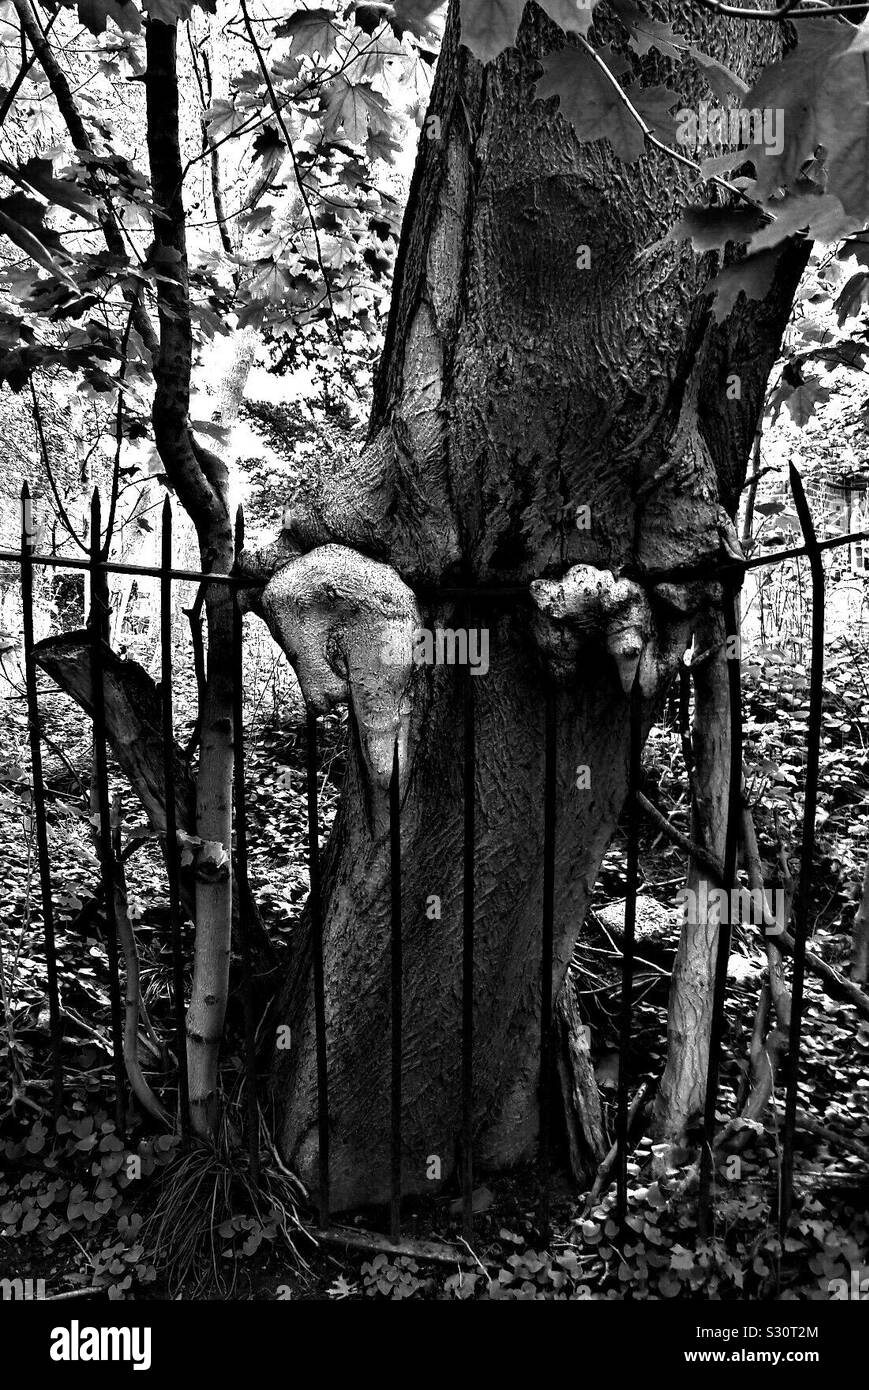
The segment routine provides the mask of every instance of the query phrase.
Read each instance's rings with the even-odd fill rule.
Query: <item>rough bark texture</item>
[[[152,414],[155,441],[169,480],[196,526],[202,570],[228,571],[233,564],[233,537],[227,499],[227,470],[222,461],[195,441],[189,420],[192,343],[183,187],[184,174],[180,152],[175,27],[150,18],[146,24],[146,96],[148,148],[154,201],[162,213],[154,218],[154,262],[163,272],[158,280],[159,350],[153,366],[156,385]],[[228,996],[232,919],[232,878],[230,870],[232,819],[233,734],[232,702],[233,598],[226,585],[208,585],[205,597],[208,638],[207,680],[200,706],[200,739],[196,786],[196,832],[204,843],[196,868],[196,927],[193,985],[187,1016],[189,1086],[193,1129],[203,1137],[213,1132],[218,1106],[218,1059]]]
[[[134,790],[153,829],[165,835],[165,783],[163,763],[163,743],[159,690],[145,670],[135,662],[123,660],[106,644],[102,664],[107,738],[121,768]],[[88,715],[92,716],[91,638],[89,632],[82,630],[43,640],[34,648],[37,663]],[[179,828],[192,835],[194,827],[195,788],[178,747],[172,750],[176,792],[176,820]]]
[[[441,140],[422,140],[402,238],[389,331],[365,453],[328,481],[316,504],[289,502],[278,542],[246,562],[263,580],[304,553],[334,543],[387,563],[417,595],[425,627],[488,627],[490,670],[473,681],[477,723],[475,1164],[500,1169],[533,1154],[537,1135],[544,681],[558,679],[557,798],[554,990],[561,986],[599,865],[625,796],[628,729],[625,662],[637,664],[606,625],[606,604],[567,605],[560,618],[521,598],[488,602],[465,614],[430,592],[433,584],[560,582],[573,567],[629,572],[642,587],[643,569],[715,556],[742,478],[764,386],[807,253],[785,249],[767,303],[739,304],[723,326],[713,325],[701,288],[719,263],[663,240],[686,198],[684,171],[657,152],[627,167],[602,143],[580,145],[552,102],[534,100],[540,55],[567,42],[534,5],[527,6],[517,48],[485,69],[458,45],[456,12],[450,18],[430,110],[441,117]],[[404,1190],[430,1190],[425,1158],[438,1153],[446,1180],[454,1170],[460,1124],[459,1047],[462,874],[461,685],[455,670],[438,665],[415,671],[402,806],[404,950]],[[369,775],[361,751],[355,735],[344,792],[324,865],[325,947],[333,1206],[383,1200],[389,1187],[389,910],[387,842],[368,816]],[[309,941],[303,935],[278,1014],[293,1026],[294,1049],[275,1053],[273,1082],[282,1151],[310,1179],[316,1172],[315,1077]],[[655,644],[646,717],[689,632],[679,595],[643,594],[640,646]],[[774,26],[747,27],[705,17],[696,20],[698,41],[746,77],[771,58],[780,37]],[[663,59],[632,60],[648,82],[661,75]],[[742,400],[725,401],[727,372],[742,374]],[[682,88],[687,103],[706,95],[689,75]],[[591,270],[577,270],[578,245],[591,247]],[[591,507],[591,529],[575,525],[579,506]],[[440,921],[425,915],[432,894],[442,902]],[[587,789],[577,788],[577,765],[589,768]]]
[[[860,900],[853,924],[851,962],[851,978],[854,982],[865,983],[869,977],[869,859],[867,859]]]
[[[707,869],[693,858],[689,860],[685,888],[690,894],[673,971],[669,1002],[667,1059],[656,1099],[655,1114],[656,1129],[660,1138],[679,1144],[689,1127],[696,1125],[703,1113],[709,1054],[709,1041],[720,916],[717,898],[711,905],[701,893],[701,882],[712,888]],[[695,630],[696,667],[692,667],[694,698],[692,741],[694,802],[692,839],[721,862],[724,858],[729,793],[730,725],[728,680],[724,627],[719,613],[708,613]]]

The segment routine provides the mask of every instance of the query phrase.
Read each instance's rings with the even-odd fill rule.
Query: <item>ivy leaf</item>
[[[324,9],[301,10],[277,26],[274,31],[275,38],[291,38],[290,52],[294,56],[319,54],[320,58],[326,60],[335,49],[339,33],[335,23],[336,15],[334,11]]]
[[[770,289],[780,254],[779,248],[773,248],[747,257],[743,260],[726,267],[710,281],[707,290],[717,295],[713,304],[713,311],[716,322],[722,322],[733,309],[741,292],[749,299],[762,300]]]

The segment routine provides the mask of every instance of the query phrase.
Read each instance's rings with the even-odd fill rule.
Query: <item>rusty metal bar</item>
[[[120,1136],[125,1132],[125,1073],[118,947],[118,930],[115,899],[116,871],[112,847],[106,740],[105,700],[103,674],[104,651],[108,641],[109,598],[105,567],[101,555],[101,512],[99,491],[95,488],[92,497],[90,519],[90,560],[89,565],[91,592],[90,633],[91,642],[94,774],[98,811],[98,850],[106,913],[106,946],[109,968],[112,1044],[116,1090],[116,1119]]]
[[[541,1012],[539,1096],[539,1146],[538,1157],[540,1192],[539,1223],[543,1242],[548,1242],[550,1229],[551,1139],[551,1086],[553,995],[552,987],[553,965],[556,806],[556,697],[553,685],[547,681],[544,702],[543,892],[541,947]]]
[[[638,797],[641,772],[643,700],[638,667],[631,687],[629,711],[629,761],[628,768],[626,886],[619,1031],[619,1065],[616,1125],[617,1160],[616,1179],[616,1210],[618,1223],[624,1227],[628,1208],[627,1173],[629,1142],[629,1066],[631,1058],[632,1003],[636,918],[636,903],[639,873],[639,844],[640,822]]]
[[[469,666],[464,675],[463,694],[463,906],[462,952],[461,1101],[461,1180],[463,1237],[472,1244],[474,1233],[473,1195],[473,1133],[474,1003],[475,829],[475,729],[474,680]]]
[[[704,1137],[700,1163],[698,1209],[698,1224],[701,1235],[709,1235],[712,1192],[713,1157],[724,1019],[725,994],[731,938],[731,891],[736,883],[736,866],[742,810],[742,731],[740,641],[736,602],[736,590],[732,584],[724,584],[722,594],[722,608],[724,623],[729,696],[730,740],[728,815],[725,837],[723,886],[729,900],[719,920],[704,1113]]]
[[[58,1117],[62,1107],[63,1079],[62,1056],[62,1037],[57,958],[41,745],[41,731],[34,652],[33,596],[33,569],[31,561],[31,543],[34,532],[29,486],[25,480],[21,492],[21,544],[20,565],[22,596],[24,656],[29,742],[32,772],[32,804],[35,827],[46,959],[52,1063],[52,1093],[54,1118]]]
[[[390,1238],[395,1244],[400,1239],[402,1171],[402,994],[403,972],[402,943],[400,827],[400,774],[398,741],[393,750],[393,762],[389,793],[390,871],[391,907],[391,1171]]]
[[[786,1234],[793,1198],[793,1167],[805,970],[806,945],[808,933],[809,897],[814,849],[820,750],[823,721],[825,590],[823,566],[812,519],[799,472],[791,462],[789,470],[791,488],[809,559],[812,588],[812,646],[803,823],[798,888],[794,902],[794,942],[790,1024],[780,1197],[780,1229],[782,1237]]]
[[[189,1081],[187,1065],[183,946],[180,883],[180,867],[177,832],[172,675],[172,589],[171,572],[173,519],[170,500],[167,495],[162,510],[160,606],[161,648],[161,714],[164,755],[165,851],[169,896],[173,965],[173,984],[172,989],[179,1085],[179,1111],[181,1130],[186,1139],[190,1133]]]
[[[317,746],[317,713],[308,705],[306,752],[309,881],[308,909],[310,918],[312,953],[317,1069],[319,1194],[318,1199],[320,1226],[327,1227],[329,1214],[329,1136],[328,1079],[321,884],[319,845]]]
[[[238,896],[237,912],[242,968],[242,989],[245,1039],[244,1048],[249,1159],[253,1184],[258,1185],[260,1169],[259,1120],[257,1091],[255,1020],[252,991],[252,967],[250,934],[246,917],[250,900],[244,756],[243,698],[244,684],[243,657],[243,617],[238,600],[238,590],[233,588],[233,647],[232,715],[233,725],[233,778],[235,825],[235,861]],[[244,544],[244,523],[243,508],[239,506],[236,513],[234,542],[236,562]]]

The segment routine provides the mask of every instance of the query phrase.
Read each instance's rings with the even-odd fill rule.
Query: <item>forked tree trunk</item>
[[[436,1191],[434,1154],[445,1180],[455,1171],[460,1127],[460,1054],[462,878],[462,680],[470,679],[476,706],[476,916],[474,1162],[481,1169],[501,1169],[534,1154],[537,1136],[542,896],[544,691],[547,680],[557,681],[557,798],[554,989],[557,994],[626,790],[629,687],[641,655],[648,720],[688,641],[693,595],[643,582],[612,587],[612,575],[717,555],[725,507],[734,510],[762,396],[807,251],[786,248],[767,301],[739,304],[724,325],[713,325],[700,291],[715,266],[663,238],[687,197],[684,170],[658,153],[624,166],[604,142],[580,145],[552,101],[534,101],[540,55],[565,44],[564,36],[529,4],[516,48],[485,69],[459,46],[453,6],[432,99],[431,139],[423,137],[405,220],[389,328],[367,448],[309,504],[290,505],[281,541],[247,561],[264,578],[285,566],[258,604],[290,651],[308,691],[348,683],[356,712],[346,782],[323,870],[332,1193],[335,1209],[384,1199],[389,1189],[389,858],[384,805],[389,729],[401,735],[404,956],[404,1190]],[[450,666],[422,667],[407,674],[408,721],[384,673],[380,708],[372,649],[400,610],[376,579],[353,593],[352,550],[385,562],[416,595],[424,626],[488,628],[489,672],[467,677]],[[277,1017],[291,1026],[292,1047],[275,1051],[273,1083],[282,1152],[309,1180],[316,1175],[316,1076],[309,938],[304,930]],[[772,26],[749,27],[698,19],[697,40],[745,76],[769,59],[779,38]],[[424,587],[461,583],[530,586],[535,579],[559,580],[578,565],[569,581],[476,607],[469,617]],[[690,73],[682,79],[684,103],[696,105],[706,92]],[[742,376],[739,402],[724,395],[728,372]],[[582,507],[590,508],[590,528],[576,524]]]

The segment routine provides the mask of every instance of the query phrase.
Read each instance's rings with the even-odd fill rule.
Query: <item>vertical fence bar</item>
[[[237,918],[241,950],[243,1007],[245,1036],[244,1051],[246,1083],[248,1145],[252,1182],[258,1185],[260,1168],[259,1115],[257,1092],[255,1022],[252,992],[252,969],[250,935],[247,918],[250,898],[248,859],[244,756],[243,696],[244,682],[243,659],[243,617],[239,602],[238,586],[234,585],[232,591],[233,615],[233,669],[232,692],[233,727],[233,773],[235,828],[235,858],[237,899]],[[239,506],[236,513],[234,538],[236,566],[244,543],[244,510]]]
[[[798,891],[794,903],[794,953],[786,1096],[781,1175],[780,1226],[782,1239],[786,1233],[793,1199],[793,1167],[806,952],[808,929],[809,897],[814,849],[820,745],[823,719],[823,700],[825,599],[823,563],[812,519],[799,473],[792,463],[789,470],[791,486],[809,560],[812,584],[812,646],[805,791]]]
[[[626,887],[619,1032],[619,1067],[616,1126],[617,1160],[617,1221],[622,1227],[626,1221],[628,1204],[627,1171],[629,1144],[628,1121],[629,1108],[628,1103],[629,1071],[631,1054],[632,1002],[636,917],[636,905],[639,871],[639,807],[638,796],[641,770],[643,705],[638,668],[631,688],[629,714],[629,766],[628,770]]]
[[[470,1244],[474,1236],[473,1194],[473,1049],[474,998],[475,790],[475,734],[474,679],[468,666],[465,672],[463,686],[463,796],[464,818],[463,853],[463,936],[462,961],[461,1108],[462,1158],[461,1173],[463,1237]]]
[[[739,627],[736,608],[736,591],[731,581],[723,584],[722,605],[725,633],[729,697],[730,741],[728,808],[724,861],[724,887],[727,904],[719,920],[704,1113],[704,1137],[700,1163],[698,1213],[698,1225],[701,1236],[708,1235],[710,1228],[714,1145],[723,1032],[726,983],[731,940],[732,892],[736,882],[736,866],[741,820],[742,796],[742,725]]]
[[[311,929],[317,1070],[319,1191],[318,1200],[320,1226],[326,1227],[329,1217],[329,1148],[328,1081],[321,888],[319,845],[317,749],[317,713],[308,705],[306,752],[309,882],[309,909]]]
[[[179,1085],[179,1111],[181,1130],[186,1139],[190,1133],[189,1081],[187,1064],[183,949],[181,915],[180,872],[177,831],[172,672],[172,511],[169,496],[164,499],[162,518],[160,598],[161,662],[161,713],[164,754],[165,850],[169,895],[173,966],[173,1006]]]
[[[58,1118],[62,1105],[63,1074],[61,1049],[62,1037],[57,961],[41,748],[41,731],[34,650],[32,541],[34,530],[29,488],[26,480],[21,489],[21,575],[25,678],[32,777],[32,803],[35,826],[46,959],[52,1062],[52,1093],[54,1118]]]
[[[390,1239],[394,1244],[400,1239],[402,1168],[401,1156],[402,1064],[402,977],[403,971],[402,948],[401,879],[400,846],[400,778],[398,741],[393,750],[393,763],[389,794],[391,916],[391,1176]]]
[[[550,1221],[550,1178],[552,1011],[556,804],[556,702],[554,686],[547,682],[544,705],[544,805],[543,890],[541,948],[541,992],[539,1168],[540,1196],[539,1223],[544,1244],[548,1242]]]
[[[95,488],[92,496],[90,520],[90,562],[89,566],[91,597],[90,622],[94,765],[94,773],[98,810],[98,847],[107,923],[106,942],[109,970],[113,1059],[116,1089],[116,1117],[119,1133],[123,1136],[125,1129],[125,1079],[118,949],[118,933],[115,898],[116,872],[112,848],[106,741],[105,695],[103,674],[104,652],[108,636],[109,602],[107,579],[101,552],[101,512],[99,491]]]
[[[691,676],[689,670],[684,663],[680,663],[679,678],[679,733],[685,771],[689,784],[693,784],[693,778],[694,760],[691,739],[690,720]]]

